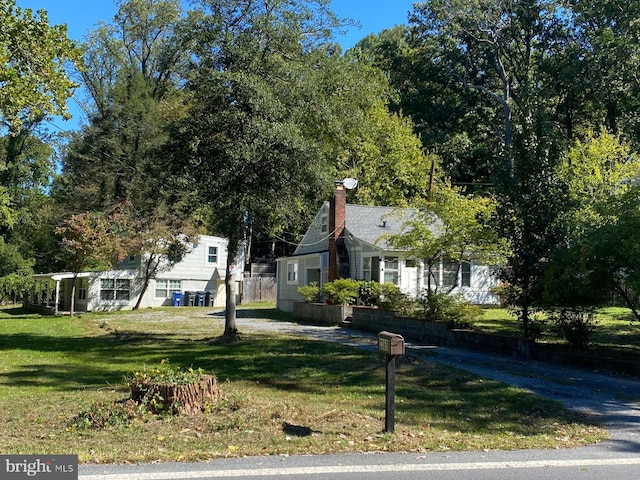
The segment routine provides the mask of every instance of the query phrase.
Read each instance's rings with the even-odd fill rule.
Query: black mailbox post
[[[401,335],[392,333],[385,331],[381,331],[378,336],[378,350],[382,353],[386,355],[386,390],[385,413],[385,431],[390,433],[394,432],[395,418],[395,359],[397,355],[403,355],[405,352],[405,344],[404,339]]]

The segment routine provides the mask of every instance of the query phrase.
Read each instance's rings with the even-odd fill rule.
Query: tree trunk
[[[139,404],[144,402],[149,410],[154,413],[184,414],[189,415],[200,413],[205,409],[207,403],[217,399],[218,391],[215,377],[209,375],[201,376],[199,381],[187,384],[157,383],[153,382],[142,384],[131,384],[131,399]]]
[[[139,309],[142,299],[148,288],[149,283],[150,279],[156,275],[160,264],[160,259],[156,255],[152,253],[149,257],[146,262],[144,279],[141,291],[139,295],[133,310]]]
[[[238,245],[234,242],[230,241],[228,246],[227,259],[227,263],[225,279],[226,307],[225,310],[225,325],[224,336],[233,337],[237,335],[238,331],[236,327],[236,284],[237,258],[237,253]]]

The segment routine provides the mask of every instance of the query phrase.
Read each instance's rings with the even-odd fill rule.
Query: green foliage
[[[418,300],[420,307],[417,313],[426,320],[431,321],[441,321],[446,322],[449,328],[470,328],[475,320],[481,315],[481,307],[469,303],[460,295],[455,295],[444,293],[425,292]]]
[[[378,282],[374,281],[361,281],[359,287],[358,295],[358,299],[361,304],[365,306],[380,306],[381,289],[382,285]]]
[[[323,293],[328,300],[334,304],[341,305],[347,305],[353,303],[357,297],[360,283],[356,280],[349,278],[340,278],[325,284],[324,286]]]
[[[67,36],[66,25],[49,26],[46,11],[40,9],[35,16],[31,9],[16,8],[15,0],[0,0],[0,79],[0,116],[13,133],[18,132],[24,122],[42,118],[48,115],[60,115],[69,118],[66,101],[71,96],[78,85],[71,80],[65,69],[66,62],[79,60],[79,49]]]
[[[129,398],[128,400],[110,403],[104,402],[95,402],[91,407],[75,416],[66,430],[70,431],[81,430],[90,428],[97,429],[109,429],[129,426],[134,419],[143,417],[146,411],[146,407],[138,404]]]
[[[621,138],[603,131],[595,138],[592,134],[583,142],[576,142],[557,169],[558,176],[565,184],[571,201],[566,205],[561,218],[568,240],[556,249],[547,268],[544,284],[547,304],[558,307],[599,306],[608,304],[614,294],[622,299],[639,320],[640,265],[638,261],[639,249],[635,240],[640,230],[639,187],[629,178],[637,178],[640,168],[640,161]]]
[[[357,178],[360,186],[353,193],[354,202],[367,205],[408,206],[421,199],[427,199],[429,192],[429,175],[424,173],[430,170],[433,155],[424,155],[419,138],[415,134],[410,120],[395,114],[390,114],[386,106],[382,102],[369,108],[366,120],[352,126],[351,146],[341,148],[348,150],[340,158],[337,166],[339,178],[350,177]]]
[[[565,308],[558,310],[549,312],[548,318],[553,324],[555,328],[567,341],[571,347],[582,349],[587,347],[592,336],[597,326],[593,309],[575,308]]]
[[[312,282],[308,285],[298,287],[297,291],[303,296],[306,302],[311,303],[317,303],[322,301],[322,292],[319,287],[317,282]]]
[[[111,222],[116,218],[112,216],[108,217],[95,213],[87,212],[82,214],[74,215],[67,219],[64,224],[56,229],[56,233],[62,237],[62,247],[68,254],[68,267],[73,273],[78,273],[86,269],[110,266],[117,260],[119,253],[123,253],[121,249],[120,239],[117,233],[119,229],[117,223]]]
[[[19,301],[24,293],[33,285],[33,281],[31,277],[32,271],[32,262],[25,260],[20,253],[15,245],[7,244],[1,236],[0,238],[0,304],[8,302],[12,302]]]
[[[404,252],[407,257],[423,259],[426,266],[425,274],[430,288],[435,290],[439,287],[436,282],[440,265],[443,260],[459,264],[473,260],[489,262],[494,265],[502,264],[508,249],[505,241],[499,237],[491,222],[496,209],[496,202],[492,198],[478,196],[466,195],[458,188],[454,187],[436,171],[438,183],[433,193],[433,201],[418,203],[419,209],[412,218],[406,219],[403,233],[391,236],[388,240],[395,248]],[[459,285],[455,283],[448,288],[450,292]]]
[[[390,283],[381,283],[374,281],[361,281],[359,286],[358,297],[359,302],[366,306],[374,306],[379,307],[385,310],[394,311],[401,311],[406,306],[407,298],[396,284]]]
[[[163,359],[157,367],[144,367],[142,370],[134,372],[132,375],[125,378],[126,384],[134,384],[140,386],[151,383],[177,385],[186,385],[198,382],[205,373],[202,368],[194,369],[191,367],[185,370],[177,366],[171,365],[168,359]]]

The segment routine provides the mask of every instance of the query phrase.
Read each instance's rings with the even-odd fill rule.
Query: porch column
[[[56,280],[55,299],[54,310],[54,314],[57,315],[59,310],[58,309],[59,304],[60,286],[60,280]]]

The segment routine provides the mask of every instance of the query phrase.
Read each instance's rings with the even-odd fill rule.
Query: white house
[[[383,283],[395,283],[405,293],[415,297],[429,285],[424,274],[423,262],[419,259],[404,258],[402,251],[395,250],[389,244],[386,236],[401,233],[404,223],[414,215],[413,209],[346,204],[346,191],[342,182],[337,182],[334,198],[329,202],[324,202],[293,255],[278,259],[277,280],[277,309],[293,312],[293,302],[305,300],[297,291],[298,287],[316,282],[321,286],[329,281],[340,277],[361,280],[373,280]],[[495,304],[499,299],[489,290],[498,283],[491,267],[473,261],[460,265],[442,260],[435,280],[442,290],[457,284],[452,293],[462,293],[468,301],[478,304]],[[435,223],[432,231],[438,232]]]
[[[200,235],[190,247],[182,260],[171,268],[159,272],[156,277],[151,279],[140,304],[141,308],[173,305],[179,300],[184,304],[198,305],[198,302],[206,302],[207,306],[225,306],[225,282],[227,259],[227,240],[221,237]],[[83,272],[77,275],[74,307],[74,311],[107,311],[132,309],[136,304],[142,290],[144,278],[140,256],[132,256],[121,262],[115,270]],[[34,275],[36,287],[25,301],[27,307],[41,307],[54,312],[71,310],[71,296],[74,274],[69,272]],[[237,281],[242,281],[242,271],[236,274]]]

